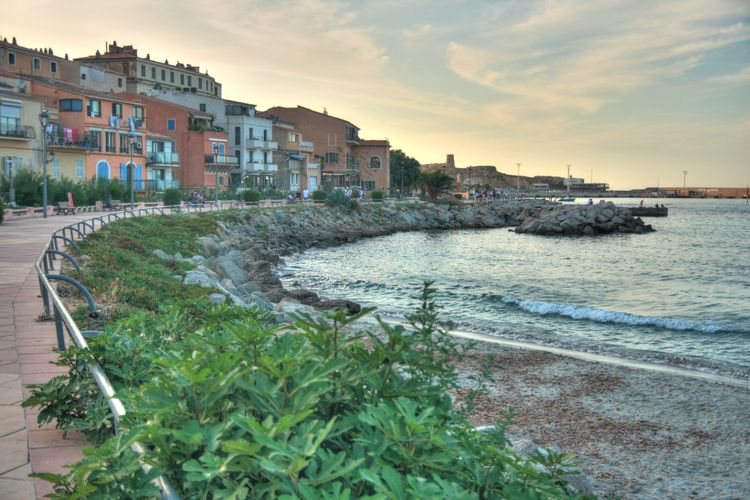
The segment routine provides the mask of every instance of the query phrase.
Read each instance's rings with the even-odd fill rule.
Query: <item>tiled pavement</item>
[[[50,483],[27,477],[30,472],[64,472],[64,465],[80,460],[85,442],[81,434],[74,432],[68,434],[66,438],[51,424],[40,428],[36,422],[37,409],[20,407],[22,400],[30,395],[26,385],[44,382],[65,370],[49,363],[57,357],[53,350],[56,345],[54,322],[38,322],[42,309],[37,278],[32,266],[53,231],[76,220],[91,217],[93,213],[73,216],[51,216],[47,219],[39,218],[6,221],[0,225],[0,498],[7,500],[41,498],[52,491]]]

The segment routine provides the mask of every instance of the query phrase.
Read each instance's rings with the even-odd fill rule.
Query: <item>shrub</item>
[[[252,189],[242,191],[242,197],[243,201],[248,202],[257,202],[262,199],[262,195],[259,191]]]
[[[312,193],[312,199],[315,201],[325,201],[327,198],[327,194],[325,191],[318,189]]]
[[[0,196],[0,223],[2,223],[4,219],[4,211],[5,207],[3,199]]]
[[[13,171],[13,182],[16,195],[16,203],[21,206],[37,206],[41,205],[42,190],[41,187],[43,178],[41,174],[25,168],[21,168]],[[0,189],[4,192],[8,192],[10,188],[9,178],[3,177]],[[50,189],[53,179],[48,178],[48,201],[49,199]]]
[[[379,190],[376,189],[371,192],[371,197],[373,201],[381,201],[384,199],[384,195],[383,191]]]
[[[180,193],[179,189],[174,188],[170,188],[165,190],[163,194],[163,202],[165,206],[175,206],[180,204],[182,199],[181,193]]]
[[[337,207],[351,209],[357,207],[357,200],[353,198],[348,197],[343,189],[334,189],[328,196],[326,200],[326,205],[330,207]]]

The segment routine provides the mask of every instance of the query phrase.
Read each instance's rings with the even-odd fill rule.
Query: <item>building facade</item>
[[[389,165],[390,161],[390,148],[388,140],[364,140],[359,137],[359,128],[349,121],[303,107],[299,105],[295,108],[287,107],[273,107],[262,113],[264,117],[291,123],[309,141],[313,143],[314,158],[320,161],[320,183],[322,188],[328,190],[338,187],[359,187],[367,191],[378,189],[388,192],[390,181]]]

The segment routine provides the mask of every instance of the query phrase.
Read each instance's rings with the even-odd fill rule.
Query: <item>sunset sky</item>
[[[565,175],[568,163],[572,174],[623,189],[650,186],[681,186],[685,169],[689,186],[742,187],[750,184],[750,0],[427,1],[423,0],[352,2],[321,0],[258,1],[211,0],[103,2],[77,1],[4,0],[0,8],[0,35],[29,47],[52,47],[56,53],[79,57],[105,50],[105,42],[134,45],[142,56],[199,65],[223,84],[224,97],[257,104],[259,108],[301,105],[345,118],[360,127],[362,138],[388,138],[393,146],[425,163],[444,161],[446,153],[454,153],[458,166],[491,165],[514,175],[520,162],[522,175]]]

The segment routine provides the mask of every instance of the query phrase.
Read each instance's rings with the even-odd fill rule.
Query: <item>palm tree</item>
[[[453,178],[445,174],[441,170],[437,170],[430,173],[421,173],[418,181],[420,186],[421,186],[431,199],[435,199],[445,191],[453,187],[454,182]]]

